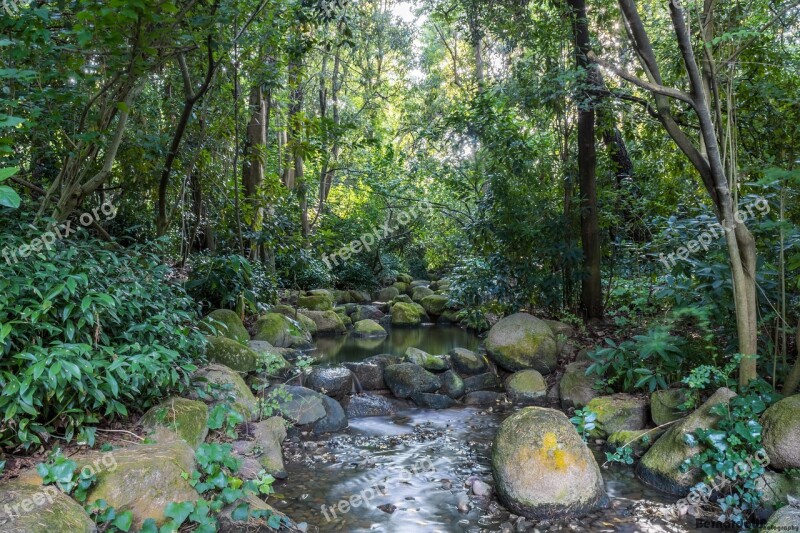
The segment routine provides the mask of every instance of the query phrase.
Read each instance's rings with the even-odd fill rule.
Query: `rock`
[[[419,407],[431,409],[444,409],[452,407],[456,405],[456,401],[447,395],[427,393],[414,393],[411,398]]]
[[[410,294],[412,301],[419,303],[426,297],[434,295],[434,292],[430,289],[424,286],[410,288],[411,294]]]
[[[218,309],[210,313],[201,321],[199,330],[209,335],[225,337],[243,344],[247,343],[251,339],[239,316],[234,311],[225,309]]]
[[[410,363],[403,363],[386,366],[384,373],[384,378],[389,388],[396,397],[401,398],[410,398],[413,394],[418,393],[435,392],[439,387],[439,381],[435,375],[429,372],[420,366]]]
[[[565,371],[559,383],[559,389],[561,405],[563,409],[584,407],[593,399],[599,396],[599,392],[594,389],[595,378],[586,375],[586,371],[589,365],[585,363],[577,362],[566,366]]]
[[[337,399],[341,399],[352,392],[353,386],[353,374],[348,368],[342,367],[332,367],[328,368],[320,367],[315,367],[311,371],[306,380],[305,385],[309,388]]]
[[[787,474],[782,474],[771,471],[767,471],[755,481],[756,489],[762,493],[761,501],[763,505],[774,509],[787,504],[789,496],[797,497],[800,493],[800,477],[793,477]]]
[[[433,294],[422,298],[419,303],[422,305],[428,315],[437,317],[443,314],[450,299],[446,296],[438,295]]]
[[[688,399],[688,397],[685,389],[669,389],[655,391],[651,394],[650,401],[650,409],[651,417],[655,425],[660,426],[679,419],[685,416],[686,412],[679,409]]]
[[[313,294],[315,295],[301,296],[298,299],[297,307],[303,309],[315,311],[327,311],[333,309],[333,297],[329,294]]]
[[[465,386],[461,377],[452,370],[448,370],[439,376],[441,392],[454,399],[460,398],[465,392]]]
[[[433,372],[443,372],[449,368],[449,364],[446,359],[440,356],[434,356],[414,347],[409,347],[404,354],[404,359],[409,362],[415,364]]]
[[[702,446],[689,447],[684,441],[684,436],[693,432],[698,428],[711,429],[719,418],[710,411],[715,405],[728,403],[736,394],[728,388],[720,388],[698,409],[673,425],[658,439],[637,464],[636,471],[637,477],[653,487],[677,496],[685,496],[696,483],[702,481],[703,473],[694,468],[686,472],[681,472],[681,465],[688,459],[702,452]]]
[[[464,381],[465,393],[468,393],[478,391],[488,391],[503,392],[503,387],[499,377],[495,374],[491,372],[465,378]]]
[[[550,328],[554,335],[557,337],[560,335],[567,338],[573,337],[575,334],[575,328],[568,324],[561,322],[553,320],[543,320]]]
[[[429,287],[431,283],[431,281],[427,280],[414,280],[409,283],[409,289],[412,289],[418,287]]]
[[[542,375],[537,370],[524,370],[513,374],[506,380],[504,386],[508,397],[511,402],[516,404],[527,405],[543,401],[547,393],[547,385]]]
[[[481,406],[489,406],[506,401],[506,397],[505,394],[489,391],[477,391],[466,394],[463,399],[463,403],[466,405]]]
[[[379,416],[389,416],[395,413],[394,405],[385,397],[371,394],[359,394],[351,397],[346,407],[346,414],[349,419]]]
[[[391,308],[391,322],[393,326],[413,326],[420,325],[422,321],[422,316],[418,309],[411,304],[397,302]]]
[[[558,345],[551,329],[546,323],[528,314],[522,313],[517,313],[501,320],[494,325],[489,332],[486,342],[486,348],[489,356],[500,366],[506,370],[512,372],[532,368],[543,374],[547,374],[554,370],[557,364]]]
[[[350,370],[351,370],[361,389],[366,391],[387,389],[383,376],[385,366],[375,362],[350,362],[343,365]]]
[[[403,273],[401,273],[397,275],[397,281],[402,282],[407,284],[411,284],[413,282],[413,278],[409,274]]]
[[[59,532],[80,533],[95,533],[98,528],[80,504],[62,492],[54,485],[43,487],[15,481],[0,483],[0,531],[7,533],[55,533]]]
[[[199,398],[199,393],[196,389],[189,393],[190,398],[196,400],[202,400],[213,405],[225,402],[229,403],[248,420],[257,415],[258,408],[256,399],[251,391],[239,374],[225,366],[212,364],[196,371],[191,378],[192,385],[201,389],[204,397]]]
[[[456,324],[460,323],[459,315],[459,310],[449,309],[445,309],[441,316],[438,319],[437,323],[444,324]]]
[[[396,297],[392,300],[392,303],[403,303],[412,304],[414,303],[410,296],[406,295],[407,294],[403,294]]]
[[[333,290],[331,293],[334,303],[337,305],[352,303],[353,301],[349,291],[343,290]]]
[[[303,426],[318,421],[327,415],[322,398],[324,397],[320,393],[304,387],[284,385],[278,385],[269,389],[268,394],[268,398],[272,398],[277,402],[279,414],[296,425]]]
[[[768,408],[761,417],[763,446],[770,460],[770,467],[777,469],[800,468],[800,393],[783,399]]]
[[[648,416],[648,399],[622,393],[606,396],[601,396],[593,399],[585,407],[597,414],[596,427],[590,434],[594,437],[605,437],[618,431],[643,429],[647,426]]]
[[[344,410],[339,402],[334,399],[323,395],[322,400],[327,415],[313,424],[312,428],[312,432],[316,434],[332,433],[344,430],[348,427],[348,420]]]
[[[591,452],[566,416],[559,411],[538,407],[527,407],[513,414],[502,423],[493,442],[492,453],[492,469],[498,496],[501,503],[513,513],[535,519],[549,519],[567,516],[581,516],[604,506],[607,498],[600,469]]]
[[[353,321],[356,322],[369,319],[377,321],[381,320],[385,316],[383,312],[376,306],[372,305],[361,305],[351,316]]]
[[[276,348],[266,341],[249,341],[249,348],[259,354],[259,367],[265,370],[268,376],[277,376],[281,375],[283,371],[291,367],[282,353],[292,349]]]
[[[235,451],[241,455],[255,458],[261,467],[268,473],[282,480],[286,475],[282,453],[282,444],[287,435],[286,426],[283,418],[275,416],[252,425],[253,441],[237,441],[233,446]]]
[[[146,429],[151,431],[161,427],[173,431],[195,449],[204,441],[208,433],[208,408],[205,403],[184,398],[176,397],[165,401],[147,411],[139,423]]]
[[[392,284],[392,287],[397,288],[400,293],[403,294],[407,292],[408,288],[409,288],[407,283],[401,282],[399,281]]]
[[[352,301],[356,303],[362,304],[371,302],[372,300],[369,293],[365,291],[359,290],[349,290]]]
[[[281,314],[289,318],[302,324],[303,328],[313,336],[317,334],[317,324],[310,318],[300,313],[299,310],[287,305],[276,305],[271,307],[270,312]]]
[[[762,531],[767,532],[794,531],[800,531],[800,507],[787,505],[773,514],[767,522]]]
[[[388,287],[378,291],[375,295],[375,300],[383,302],[391,301],[395,298],[400,295],[400,291],[394,287]]]
[[[391,504],[381,504],[383,505],[378,505],[377,508],[385,513],[389,514],[393,514],[397,508],[395,505]]]
[[[649,449],[652,445],[664,432],[664,429],[655,431],[651,430],[637,430],[633,431],[629,430],[618,431],[608,436],[607,443],[607,449],[612,452],[627,445],[636,453],[642,453]]]
[[[352,335],[358,337],[362,337],[366,338],[373,337],[383,337],[387,336],[386,330],[379,324],[373,320],[369,319],[361,320],[355,323]]]
[[[409,304],[416,309],[420,317],[421,322],[428,322],[429,318],[424,308],[418,303]]]
[[[313,321],[316,325],[318,335],[342,335],[347,333],[347,329],[339,315],[332,310],[324,311],[309,311],[303,310],[299,312]]]
[[[133,531],[138,531],[146,519],[151,518],[160,526],[168,520],[163,511],[170,502],[197,502],[201,497],[183,476],[195,469],[195,451],[183,440],[175,439],[168,442],[136,445],[107,452],[93,451],[69,457],[81,468],[90,467],[96,476],[96,483],[88,492],[86,504],[102,499],[119,512],[131,511],[133,515]],[[37,472],[31,471],[25,475],[28,483],[42,484]],[[71,531],[60,526],[52,531]]]
[[[471,493],[476,496],[482,498],[489,498],[492,493],[492,487],[486,483],[480,480],[475,479],[472,483],[470,487]]]
[[[489,367],[488,363],[484,357],[464,348],[454,348],[449,353],[451,364],[456,371],[463,375],[474,375],[484,373],[488,371]]]
[[[258,354],[247,346],[245,346],[234,340],[224,337],[210,337],[206,337],[208,343],[206,349],[206,356],[209,362],[221,364],[239,372],[246,373],[254,371],[258,368]]]
[[[313,346],[312,342],[311,335],[299,322],[278,313],[267,313],[259,318],[255,325],[256,333],[253,340],[267,341],[276,347],[304,349]]]

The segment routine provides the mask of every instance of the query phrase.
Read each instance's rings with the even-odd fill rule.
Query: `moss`
[[[435,295],[430,295],[421,299],[420,303],[425,310],[429,315],[436,316],[442,315],[446,308],[449,299],[447,296]]]
[[[763,444],[773,467],[777,469],[800,468],[800,394],[782,399],[766,410],[762,417],[761,422],[763,426]]]
[[[556,340],[550,328],[544,322],[524,313],[517,313],[501,320],[491,328],[486,341],[486,347],[490,357],[496,361],[498,365],[511,372],[532,368],[544,374],[551,372],[557,364],[557,345]]]
[[[388,334],[382,326],[373,320],[367,319],[366,320],[362,320],[355,323],[353,334],[357,336],[370,337],[381,336],[385,336]]]
[[[5,533],[28,533],[47,532],[92,533],[96,531],[96,526],[82,506],[54,486],[42,488],[39,483],[28,484],[18,481],[7,482],[0,484],[0,529]],[[25,509],[32,504],[35,510]]]
[[[234,370],[245,373],[256,370],[258,366],[258,354],[246,346],[244,346],[233,340],[223,337],[207,337],[208,343],[206,351],[206,356],[210,362],[224,365]]]
[[[392,325],[399,326],[413,326],[421,324],[421,316],[418,309],[412,304],[400,303],[395,303],[391,309],[391,317]]]
[[[597,414],[597,428],[589,434],[594,437],[605,437],[618,431],[643,429],[647,423],[647,400],[624,394],[616,394],[609,396],[602,396],[593,399],[587,404],[586,408]]]
[[[201,331],[209,335],[217,335],[231,339],[241,343],[246,344],[250,339],[249,335],[240,318],[234,311],[221,309],[210,312],[201,322],[199,328]]]
[[[140,423],[146,429],[152,430],[158,427],[164,427],[176,432],[179,437],[183,439],[191,446],[196,449],[205,439],[208,433],[208,408],[203,402],[182,398],[172,398],[150,409],[142,418]]]
[[[256,333],[253,340],[258,340],[270,342],[273,346],[284,348],[296,348],[300,349],[307,348],[312,346],[311,335],[300,323],[290,318],[278,313],[267,313],[259,318],[255,325]]]

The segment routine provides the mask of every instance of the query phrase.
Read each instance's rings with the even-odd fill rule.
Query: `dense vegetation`
[[[376,290],[402,272],[426,280],[446,275],[452,282],[450,301],[465,326],[484,332],[498,317],[521,310],[602,329],[608,338],[590,355],[600,388],[616,392],[654,391],[682,381],[702,398],[724,383],[750,395],[724,423],[734,427],[798,388],[800,369],[794,336],[800,313],[800,49],[797,2],[765,0],[693,3],[620,0],[505,1],[427,0],[411,3],[333,0],[58,0],[8,1],[0,19],[0,235],[0,447],[32,451],[53,440],[93,442],[95,426],[144,410],[170,391],[182,391],[206,348],[197,324],[204,311],[224,307],[251,318],[291,290],[324,288]],[[741,441],[697,459],[716,466],[754,452],[760,439],[755,429]],[[753,506],[743,493],[738,512]]]

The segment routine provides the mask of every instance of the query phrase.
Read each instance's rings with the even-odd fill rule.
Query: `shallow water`
[[[359,361],[374,355],[383,354],[402,355],[410,347],[415,347],[435,355],[445,354],[453,348],[458,347],[469,349],[474,351],[478,349],[481,341],[474,334],[454,326],[429,326],[402,329],[398,328],[387,329],[389,336],[380,338],[357,338],[350,336],[323,337],[316,340],[316,349],[312,353],[318,359],[328,363],[335,363]]]

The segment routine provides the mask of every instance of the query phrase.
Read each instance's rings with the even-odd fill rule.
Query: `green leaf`
[[[177,525],[182,525],[187,518],[192,512],[195,506],[194,502],[186,502],[178,503],[172,502],[167,505],[164,512],[165,516],[174,520]]]
[[[113,522],[113,525],[119,529],[124,532],[128,532],[132,525],[133,519],[133,515],[131,511],[126,511],[126,512],[119,514]]]
[[[9,167],[5,168],[0,168],[0,182],[3,182],[20,171],[19,167]]]
[[[18,208],[21,203],[21,199],[19,195],[11,188],[7,186],[0,186],[0,205],[14,209]]]

